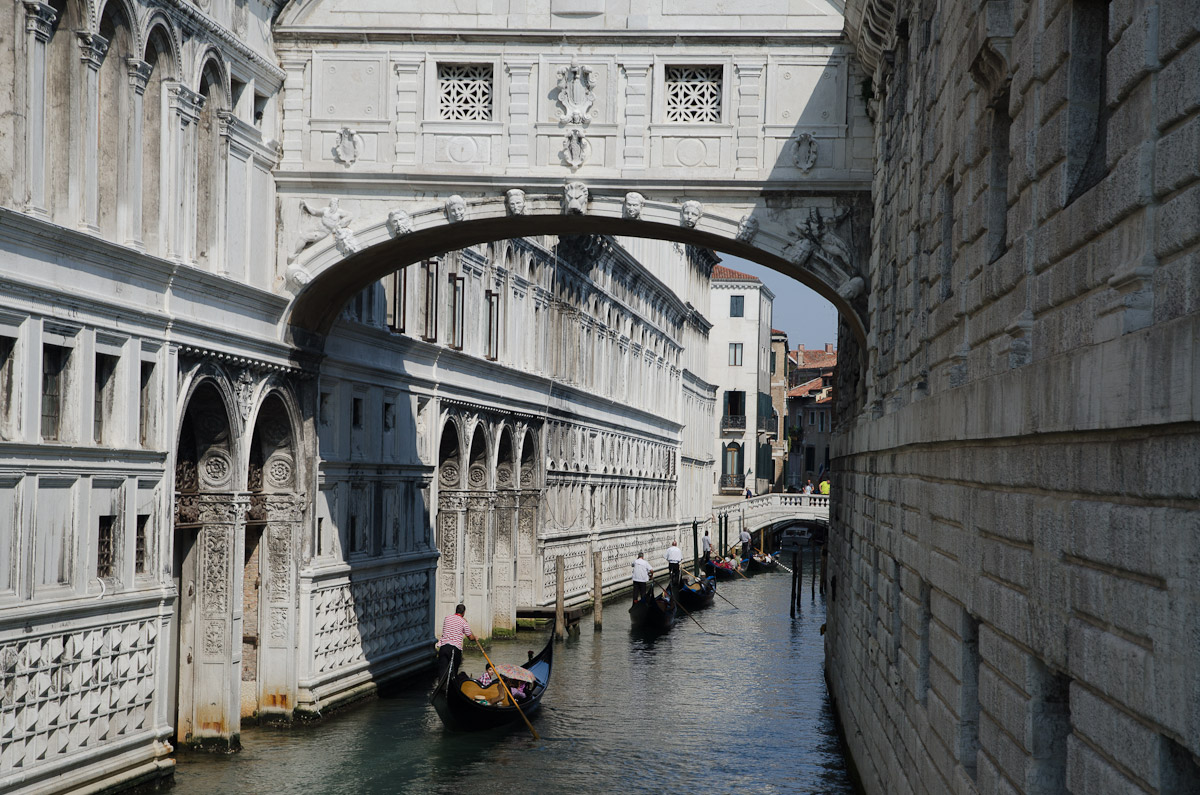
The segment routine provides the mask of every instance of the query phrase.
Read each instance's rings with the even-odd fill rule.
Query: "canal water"
[[[311,795],[406,793],[800,793],[850,795],[855,791],[848,778],[823,675],[822,596],[811,602],[808,578],[804,579],[802,615],[789,619],[790,575],[777,573],[721,584],[720,590],[739,610],[718,598],[713,606],[694,614],[710,635],[683,616],[669,633],[649,637],[630,629],[627,598],[605,603],[603,631],[594,632],[588,615],[578,633],[556,646],[552,679],[535,724],[542,739],[536,742],[521,723],[487,733],[453,734],[444,730],[421,678],[406,689],[345,711],[320,724],[289,729],[249,729],[242,733],[243,751],[223,757],[183,753],[178,759],[174,795],[249,793],[305,793]],[[515,640],[496,640],[488,652],[494,661],[519,663],[543,645],[546,634],[522,631]],[[467,652],[463,669],[475,676],[484,669],[481,654]]]

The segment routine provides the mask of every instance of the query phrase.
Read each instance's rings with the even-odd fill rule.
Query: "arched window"
[[[150,35],[144,58],[149,70],[149,77],[142,100],[141,201],[140,237],[147,252],[162,256],[167,255],[166,246],[165,180],[169,170],[164,154],[169,150],[165,144],[167,129],[163,122],[163,113],[165,105],[164,82],[172,78],[172,53],[166,31],[158,26]]]
[[[743,471],[743,452],[741,444],[736,442],[730,442],[725,448],[722,463],[722,474],[729,475],[740,475]]]
[[[103,238],[124,243],[129,236],[128,221],[128,193],[131,93],[128,62],[132,52],[132,38],[129,21],[118,0],[108,0],[100,24],[99,34],[108,42],[107,53],[99,69],[98,139],[94,144],[99,163],[96,186],[89,188],[97,191],[97,223]]]
[[[198,267],[215,271],[220,269],[219,235],[225,167],[218,115],[224,108],[223,80],[215,62],[209,61],[202,74],[199,92],[206,99],[197,120],[196,139],[196,191],[195,262]]]

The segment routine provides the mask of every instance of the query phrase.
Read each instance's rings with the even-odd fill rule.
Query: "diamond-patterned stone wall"
[[[387,656],[429,639],[430,623],[428,598],[431,586],[429,572],[421,571],[353,582],[320,589],[313,593],[314,626],[314,671],[319,674],[337,670],[367,660]]]

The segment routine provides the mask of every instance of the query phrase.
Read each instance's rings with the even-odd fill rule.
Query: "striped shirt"
[[[441,645],[451,645],[461,650],[465,636],[472,634],[466,619],[456,613],[448,616],[444,620],[440,639],[437,645],[440,649]]]

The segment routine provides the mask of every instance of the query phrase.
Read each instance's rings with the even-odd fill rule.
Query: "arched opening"
[[[738,493],[745,486],[746,478],[744,470],[743,451],[742,445],[737,442],[732,442],[725,445],[722,457],[722,466],[719,486],[722,492]]]
[[[168,130],[163,122],[166,104],[164,83],[172,78],[174,57],[166,31],[161,25],[155,27],[150,34],[144,58],[150,71],[142,102],[141,183],[141,204],[140,237],[146,251],[163,257],[167,253],[165,243],[167,214],[163,211],[166,205],[168,164],[166,159]]]
[[[511,428],[507,425],[502,428],[497,445],[496,490],[493,515],[494,535],[494,548],[491,567],[492,592],[492,624],[493,634],[508,634],[516,631],[516,595],[515,590],[517,571],[515,532],[518,518],[519,502],[517,490],[519,473]]]
[[[490,637],[492,625],[491,594],[491,569],[493,524],[490,461],[486,431],[483,422],[477,422],[472,433],[468,459],[465,529],[465,564],[464,603],[467,607],[467,620],[481,637]]]
[[[108,49],[99,70],[98,141],[90,142],[100,165],[97,171],[97,224],[104,238],[123,242],[127,236],[129,202],[129,178],[132,101],[128,62],[132,54],[132,34],[126,14],[118,0],[110,0],[105,6],[99,29],[100,36],[108,41]]]
[[[79,2],[64,0],[49,0],[56,15],[47,47],[45,91],[44,163],[34,167],[45,168],[45,208],[56,223],[65,226],[74,226],[79,219],[72,201],[70,174],[80,159],[71,147],[79,122],[74,103],[81,82],[82,72],[79,56],[79,40],[75,32],[85,27]]]
[[[526,429],[521,441],[520,450],[519,500],[516,551],[517,563],[517,581],[516,598],[518,607],[536,605],[540,599],[540,579],[534,576],[540,570],[540,563],[537,556],[536,534],[537,516],[542,494],[539,488],[538,466],[541,455],[532,430]]]
[[[295,658],[288,650],[294,647],[297,562],[304,500],[300,489],[291,413],[281,395],[274,391],[263,400],[256,419],[249,452],[247,487],[250,497],[245,529],[242,562],[243,625],[240,682],[240,717],[261,719],[289,715],[294,704]]]
[[[232,645],[239,622],[234,622],[234,546],[238,521],[234,484],[235,459],[228,405],[213,381],[206,379],[196,386],[185,408],[176,448],[175,515],[172,573],[177,592],[172,623],[172,676],[174,737],[178,743],[224,743],[237,734],[238,725]]]
[[[205,100],[196,122],[196,188],[194,261],[198,267],[215,272],[221,268],[220,247],[220,235],[224,193],[225,153],[220,132],[219,114],[224,110],[224,80],[216,62],[209,59],[201,74],[199,93]]]

